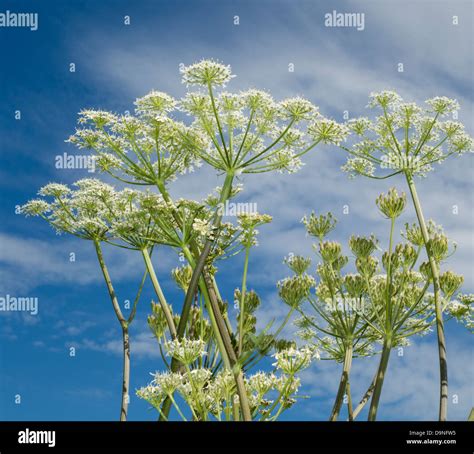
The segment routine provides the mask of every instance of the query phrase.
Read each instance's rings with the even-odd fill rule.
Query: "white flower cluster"
[[[332,120],[324,118],[314,120],[308,127],[308,132],[315,140],[320,141],[326,144],[333,144],[338,145],[344,141],[345,141],[349,133],[349,129],[346,125],[340,124]]]
[[[214,230],[211,222],[205,219],[202,219],[196,218],[193,223],[192,226],[194,231],[199,235],[205,238],[212,240],[214,239]]]
[[[84,110],[80,112],[78,121],[81,126],[67,141],[81,148],[93,151],[98,169],[126,182],[154,185],[159,181],[163,183],[176,179],[177,175],[190,172],[200,165],[200,159],[196,150],[208,147],[208,138],[204,137],[201,132],[169,117],[177,107],[177,101],[165,93],[152,91],[135,101],[135,115],[116,115],[108,112],[92,110]]]
[[[86,239],[100,239],[110,230],[110,216],[117,207],[118,197],[113,187],[99,180],[87,178],[77,181],[74,185],[77,189],[73,190],[63,184],[51,183],[41,188],[38,194],[44,197],[52,197],[52,202],[40,199],[33,200],[21,207],[21,211],[28,216],[41,216],[53,226],[58,233],[70,233]]]
[[[378,166],[383,170],[390,169],[393,173],[402,172],[413,175],[424,176],[433,169],[433,164],[442,162],[450,156],[462,154],[474,150],[474,140],[465,132],[462,123],[443,119],[459,110],[459,103],[455,100],[444,97],[437,97],[426,100],[428,108],[424,108],[412,102],[404,102],[398,94],[392,91],[384,91],[377,93],[371,93],[368,107],[381,109],[383,113],[372,121],[364,117],[349,120],[345,125],[360,141],[353,144],[350,149],[351,155],[343,169],[352,177],[358,175],[373,177]]]
[[[373,176],[375,172],[375,168],[374,164],[365,158],[361,157],[362,158],[357,157],[353,158],[349,158],[345,164],[341,168],[344,172],[348,173],[350,178],[354,178],[359,175],[368,176]]]
[[[238,221],[240,232],[240,239],[241,243],[245,246],[258,246],[257,236],[259,232],[257,228],[262,225],[272,222],[272,217],[268,215],[256,213],[238,213]]]
[[[226,171],[231,170],[236,173],[258,173],[274,171],[293,173],[299,170],[303,165],[301,157],[319,143],[339,143],[343,141],[348,131],[345,126],[321,117],[316,106],[306,99],[298,96],[277,102],[266,92],[252,89],[238,93],[221,92],[215,93],[215,89],[225,85],[233,77],[229,66],[210,60],[205,60],[182,68],[183,82],[189,86],[194,85],[206,87],[208,92],[190,92],[178,102],[178,109],[194,117],[192,129],[208,138],[208,145],[195,150],[201,159],[219,170]]]
[[[224,413],[227,418],[231,416],[234,403],[237,399],[234,377],[228,370],[221,370],[215,375],[209,369],[199,368],[190,370],[185,373],[157,372],[150,384],[137,390],[136,394],[159,410],[165,399],[176,393],[180,395],[189,407],[194,418],[200,420],[208,420],[210,415],[221,421]],[[244,383],[246,388],[250,406],[255,419],[265,420],[274,418],[294,403],[293,396],[297,393],[300,387],[300,380],[292,374],[278,376],[274,374],[260,371],[245,378]],[[275,414],[269,409],[273,408]]]
[[[175,245],[181,243],[182,239],[176,236],[173,214],[174,209],[166,203],[161,195],[149,192],[137,191],[127,188],[117,192],[112,186],[99,180],[90,178],[76,181],[74,190],[62,184],[51,183],[40,189],[39,194],[44,197],[53,198],[51,202],[41,199],[36,199],[29,202],[20,209],[26,216],[41,216],[52,225],[58,233],[68,233],[88,240],[123,242],[128,247],[140,250],[148,246],[152,242],[159,244]],[[175,243],[171,241],[176,237]]]
[[[299,349],[294,347],[289,348],[278,352],[273,355],[276,361],[273,364],[276,368],[281,370],[286,374],[293,375],[307,368],[314,359],[320,359],[319,351],[309,347],[304,347]]]
[[[458,294],[456,299],[450,300],[447,304],[446,311],[453,317],[465,326],[470,332],[474,332],[474,294]]]
[[[203,60],[189,66],[183,66],[180,70],[182,74],[182,82],[189,86],[193,85],[206,86],[210,85],[225,86],[234,76],[231,71],[231,67],[228,65],[224,65],[212,60]]]
[[[164,113],[170,112],[175,109],[177,102],[172,97],[165,93],[153,90],[146,95],[142,97],[137,99],[135,102],[136,109],[135,110],[137,114],[145,116],[149,116],[153,117],[161,115]],[[135,123],[138,129],[139,124]]]
[[[185,365],[189,365],[193,363],[198,359],[201,358],[207,354],[205,350],[207,344],[201,339],[194,340],[186,338],[180,340],[176,339],[168,342],[165,345],[168,355],[176,359]]]

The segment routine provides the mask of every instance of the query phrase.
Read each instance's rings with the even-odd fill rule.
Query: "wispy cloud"
[[[2,276],[1,293],[18,294],[27,293],[41,285],[53,284],[60,285],[72,284],[85,285],[104,281],[91,243],[66,237],[54,238],[48,241],[22,237],[12,234],[0,233],[0,260]],[[114,282],[134,280],[144,272],[143,260],[138,252],[134,253],[126,253],[117,248],[104,246],[104,255]],[[168,269],[170,264],[174,263],[173,256],[168,253],[162,254],[160,250],[160,265],[159,270]],[[71,254],[75,255],[71,262]]]
[[[157,341],[153,336],[150,330],[144,330],[132,335],[130,343],[133,358],[154,358],[160,358],[160,353]],[[90,350],[113,355],[123,355],[123,342],[119,339],[111,339],[103,341],[89,338],[85,338],[77,342],[68,342],[67,347],[73,347],[80,349]]]
[[[47,150],[38,150],[28,131],[19,129],[5,143],[9,150],[42,166],[34,170],[17,164],[17,172],[1,171],[4,183],[16,204],[28,181],[32,193],[55,172],[42,177],[39,173],[52,168],[52,149],[62,152],[66,131],[72,132],[76,118],[65,121],[63,113],[75,105],[121,111],[132,108],[133,99],[155,88],[179,97],[185,93],[185,87],[180,83],[178,65],[210,57],[231,64],[237,76],[228,90],[239,90],[253,86],[269,90],[279,99],[300,94],[317,104],[323,114],[341,120],[345,109],[352,115],[365,114],[368,92],[391,87],[408,99],[419,102],[436,95],[455,96],[462,105],[461,119],[473,133],[472,67],[473,43],[468,37],[472,29],[472,2],[412,1],[363,2],[350,0],[327,3],[301,0],[296,7],[288,2],[274,1],[222,3],[205,2],[209,7],[189,10],[189,2],[177,2],[171,15],[138,2],[129,28],[101,23],[100,27],[83,28],[88,12],[67,23],[65,53],[56,58],[76,61],[78,72],[68,82],[94,100],[93,105],[82,105],[82,98],[75,93],[62,104],[32,89],[28,99],[32,106],[28,127],[42,132],[38,138],[54,135]],[[306,165],[297,176],[269,175],[243,179],[246,189],[239,200],[257,202],[260,211],[274,215],[273,224],[261,228],[260,245],[251,255],[249,285],[262,294],[261,326],[276,318],[275,327],[287,312],[275,293],[275,283],[287,273],[281,259],[290,252],[311,255],[311,245],[299,221],[305,213],[332,211],[340,222],[331,237],[345,244],[350,233],[375,233],[384,242],[387,236],[386,222],[380,217],[373,202],[377,194],[392,184],[403,190],[406,183],[400,178],[380,185],[367,180],[350,181],[339,170],[345,159],[341,151],[331,147],[321,148],[305,158]],[[69,287],[86,288],[103,281],[91,246],[67,237],[45,237],[43,231],[34,231],[33,219],[30,236],[21,235],[16,218],[9,216],[0,237],[1,293],[28,294],[41,286],[53,286],[58,297],[67,293]],[[426,216],[435,218],[458,244],[458,251],[449,260],[449,266],[465,275],[465,288],[474,289],[472,266],[474,226],[472,180],[472,155],[443,165],[418,185]],[[404,357],[393,355],[379,413],[382,419],[435,419],[437,410],[436,346],[432,336],[405,350]],[[55,349],[62,354],[64,344],[116,356],[123,352],[117,325],[113,331],[101,330],[112,316],[110,307],[104,305],[103,314],[92,321],[80,315],[72,323],[60,322],[51,344],[47,335],[32,341],[37,349]],[[450,418],[465,419],[472,401],[472,349],[467,342],[450,342],[451,403],[454,394],[459,394],[459,404],[450,403]],[[313,399],[305,408],[309,417],[326,418],[333,400],[340,366],[320,361],[303,378]],[[139,277],[143,269],[139,255],[107,248],[106,255],[113,278],[126,284]],[[202,169],[194,175],[179,179],[171,188],[174,195],[201,198],[221,181],[210,169]],[[365,31],[324,28],[324,13],[334,10],[366,13]],[[155,340],[145,326],[139,325],[132,337],[132,357],[157,360],[159,353]],[[355,396],[361,394],[372,378],[378,358],[354,363],[353,386]],[[229,300],[239,282],[235,280],[238,263],[222,265],[218,278],[226,284],[221,293]],[[26,334],[13,328],[16,318],[3,325],[2,335],[13,343]],[[177,259],[171,252],[160,257],[160,270],[167,270]],[[85,396],[101,397],[93,388],[80,391]],[[72,181],[78,173],[61,173],[58,178]],[[414,212],[408,208],[402,221],[414,219]],[[233,15],[240,15],[240,26],[233,25]],[[51,316],[56,323],[65,315],[56,313]],[[69,262],[69,253],[76,252],[76,262]],[[398,63],[404,64],[404,73],[397,72]],[[459,25],[452,24],[454,14],[459,17]],[[50,128],[52,122],[60,126],[58,132]],[[459,214],[453,214],[453,205],[459,206]],[[294,73],[287,70],[290,63],[294,64]],[[69,39],[80,32],[81,39]],[[347,204],[350,214],[341,212]]]

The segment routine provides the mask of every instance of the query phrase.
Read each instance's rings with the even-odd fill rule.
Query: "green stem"
[[[441,303],[439,281],[439,273],[438,266],[431,251],[431,247],[430,238],[415,185],[412,175],[405,174],[406,178],[420,227],[423,237],[425,249],[429,260],[433,281],[437,333],[440,376],[439,414],[439,421],[447,421],[448,387],[448,374],[447,357],[446,342],[444,330],[443,313]]]
[[[377,373],[376,373],[369,387],[353,412],[353,419],[355,419],[365,406],[370,399],[372,395],[374,390],[377,377]]]
[[[155,292],[159,301],[169,328],[171,336],[174,340],[177,336],[177,333],[173,317],[162,290],[155,272],[148,250],[146,248],[141,251],[145,262],[146,267],[150,276]]]
[[[127,421],[127,416],[129,400],[130,369],[130,341],[128,328],[127,324],[122,326],[123,342],[123,369],[122,392],[122,401],[120,421]]]
[[[216,320],[218,331],[215,335],[220,335],[224,344],[225,351],[221,352],[224,358],[226,354],[230,362],[230,367],[234,376],[235,381],[239,398],[239,404],[244,422],[245,421],[251,421],[252,418],[242,371],[241,367],[238,363],[237,357],[232,345],[232,341],[226,326],[225,321],[221,313],[210,275],[208,274],[207,270],[204,270],[204,277],[210,301],[210,308],[213,313]]]
[[[173,397],[173,395],[172,394],[168,394],[168,398],[169,398],[173,405],[176,409],[179,415],[182,419],[182,420],[186,422],[187,420],[187,419],[182,412],[180,408]],[[163,415],[162,415],[160,416],[165,416]],[[165,418],[167,418],[166,416]]]
[[[199,284],[200,276],[202,275],[206,261],[212,246],[212,240],[207,239],[200,255],[194,267],[191,279],[185,298],[178,328],[178,336],[183,336],[189,314],[196,291]],[[220,205],[226,201],[230,195],[233,178],[233,175],[227,175],[224,184],[219,202]],[[213,224],[214,227],[219,227],[222,215],[217,211]],[[182,251],[187,255],[192,255],[186,250]],[[164,188],[159,188],[163,195]]]
[[[123,338],[123,364],[122,387],[122,392],[120,416],[120,421],[126,421],[128,412],[129,394],[130,368],[130,344],[128,332],[128,324],[123,315],[120,308],[112,282],[103,255],[101,246],[99,241],[94,241],[95,250],[103,275],[113,307],[116,316],[119,321],[122,328]]]
[[[391,342],[391,338],[387,337],[384,341],[383,348],[375,382],[373,394],[369,411],[368,421],[375,421],[382,389],[392,347]]]
[[[207,288],[203,279],[199,274],[196,274],[200,291],[204,299],[206,308],[208,312],[212,328],[215,335],[218,348],[227,369],[231,370],[231,365],[217,325],[214,313],[211,308],[209,296],[207,290]],[[182,339],[185,333],[189,312],[191,305],[189,305],[189,309],[186,309],[186,304],[187,300],[185,299],[185,303],[183,308],[178,326],[177,335],[178,339]],[[167,397],[164,402],[162,408],[160,418],[161,421],[168,417],[171,407],[171,400]],[[182,248],[186,258],[193,269],[194,270],[196,266],[192,255],[188,248]],[[172,372],[177,372],[181,365],[177,359],[173,358],[170,367]],[[189,287],[186,296],[187,299],[189,294]],[[193,277],[196,275],[193,271]]]
[[[345,352],[345,356],[343,364],[343,370],[341,375],[339,387],[330,417],[330,421],[337,421],[339,414],[343,401],[344,395],[345,395],[351,367],[352,363],[352,358],[353,354],[352,349],[352,344],[347,346]]]
[[[391,273],[392,271],[391,267],[392,263],[393,235],[395,223],[395,219],[391,217],[391,222],[389,242],[388,256],[386,285],[387,289],[386,317],[385,322],[385,326],[386,330],[389,330],[391,326],[392,306],[392,293],[391,289],[392,283],[392,277]]]
[[[240,357],[243,348],[244,328],[245,307],[246,287],[247,275],[248,271],[249,253],[250,248],[246,245],[245,253],[244,268],[243,273],[241,295],[240,309],[239,320],[239,335],[238,356]]]
[[[353,421],[354,420],[353,411],[352,399],[350,385],[350,380],[348,379],[346,387],[346,393],[348,401],[347,400],[348,416],[349,421]]]
[[[212,280],[208,273],[205,269],[205,265],[213,243],[213,240],[207,239],[199,257],[195,265],[184,303],[183,312],[187,309],[187,306],[191,307],[194,296],[198,286],[199,285],[204,296],[215,336],[223,359],[228,369],[232,370],[236,383],[237,390],[240,400],[240,405],[244,421],[251,421],[251,414],[244,382],[243,378],[243,374],[240,368],[237,364],[237,358],[232,346],[232,342],[219,306]],[[230,196],[234,174],[229,171],[226,176],[219,200],[220,205],[226,201]],[[222,219],[222,213],[218,210],[214,218],[213,223],[214,228],[219,227]],[[162,412],[165,414],[165,407]]]

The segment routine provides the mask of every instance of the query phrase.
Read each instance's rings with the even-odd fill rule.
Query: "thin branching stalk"
[[[377,373],[376,373],[370,385],[365,393],[357,406],[353,411],[352,417],[353,417],[354,421],[356,418],[363,409],[372,396],[374,390],[377,377]]]
[[[129,334],[128,323],[124,323],[122,326],[123,355],[123,369],[122,392],[122,400],[120,420],[125,422],[127,418],[129,399],[130,369],[130,338]]]
[[[145,264],[151,279],[153,286],[161,307],[165,316],[171,335],[173,339],[177,337],[177,333],[173,317],[165,297],[160,285],[157,277],[147,248],[143,248],[141,252],[144,259]]]
[[[112,282],[106,265],[103,256],[102,250],[99,241],[94,241],[95,251],[104,277],[115,314],[122,328],[123,338],[123,369],[122,392],[122,397],[120,415],[120,421],[126,421],[127,417],[129,398],[130,365],[130,343],[128,331],[128,322],[124,317],[120,308]]]

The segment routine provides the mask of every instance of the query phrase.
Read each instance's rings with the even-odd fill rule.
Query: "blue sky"
[[[471,134],[473,121],[473,6],[471,1],[300,1],[112,1],[2,1],[0,10],[39,13],[39,30],[0,28],[1,69],[0,140],[1,160],[0,295],[39,297],[39,315],[0,313],[0,420],[114,420],[118,418],[121,362],[120,329],[115,318],[90,244],[55,234],[45,223],[14,214],[16,206],[35,196],[37,188],[51,181],[70,183],[89,174],[84,170],[55,169],[55,156],[76,151],[63,141],[74,131],[78,111],[88,106],[121,112],[132,108],[133,100],[155,88],[178,97],[186,93],[179,76],[178,64],[189,64],[204,58],[215,58],[231,65],[236,76],[228,90],[256,87],[270,90],[277,99],[301,94],[319,106],[322,113],[341,121],[345,109],[353,116],[363,114],[369,92],[395,88],[406,100],[420,101],[439,94],[457,98],[462,107],[460,117]],[[286,272],[281,259],[290,252],[310,254],[310,244],[298,219],[310,211],[332,211],[340,221],[333,238],[345,242],[351,233],[374,233],[386,240],[386,224],[375,209],[374,198],[393,184],[405,190],[402,179],[381,184],[360,180],[350,180],[339,170],[346,158],[335,148],[325,147],[309,155],[301,172],[294,176],[274,175],[244,179],[246,201],[256,202],[260,211],[274,215],[274,223],[261,229],[260,245],[251,259],[250,284],[263,296],[262,324],[285,313],[275,294],[275,284]],[[446,163],[418,184],[427,218],[434,217],[458,244],[458,251],[450,260],[450,267],[465,275],[465,292],[474,292],[473,241],[472,155]],[[434,334],[405,349],[404,357],[392,356],[379,414],[380,419],[435,419],[437,414],[437,363]],[[447,326],[450,367],[450,418],[465,419],[474,402],[472,341],[463,328],[453,322]],[[286,419],[327,419],[339,378],[339,365],[320,361],[304,374],[305,394],[312,396],[287,413]],[[157,348],[145,323],[153,291],[147,285],[132,330],[132,390],[149,382],[149,373],[160,368]],[[140,257],[108,249],[106,255],[121,302],[133,297],[142,267]],[[170,188],[176,196],[204,197],[220,182],[216,176],[204,169],[189,178],[179,180]],[[324,14],[333,11],[365,13],[365,30],[324,27]],[[368,385],[376,366],[376,358],[354,364],[352,389],[356,400]],[[178,262],[171,254],[159,251],[155,262],[170,299],[181,299],[165,271]],[[154,420],[155,414],[133,394],[128,417],[133,420]],[[240,261],[221,269],[224,296],[231,298]],[[76,346],[76,357],[69,357],[69,347]],[[131,16],[131,25],[123,25],[125,15]],[[459,205],[459,215],[452,214],[452,205]],[[76,263],[69,262],[69,253],[76,253]],[[351,207],[348,215],[341,214],[344,205]],[[452,16],[459,16],[459,25],[452,25]],[[407,209],[406,220],[413,219],[414,213]],[[404,73],[397,72],[398,63],[404,64]],[[19,393],[22,404],[14,404]],[[77,71],[68,71],[73,62]],[[21,120],[14,119],[19,109]]]

